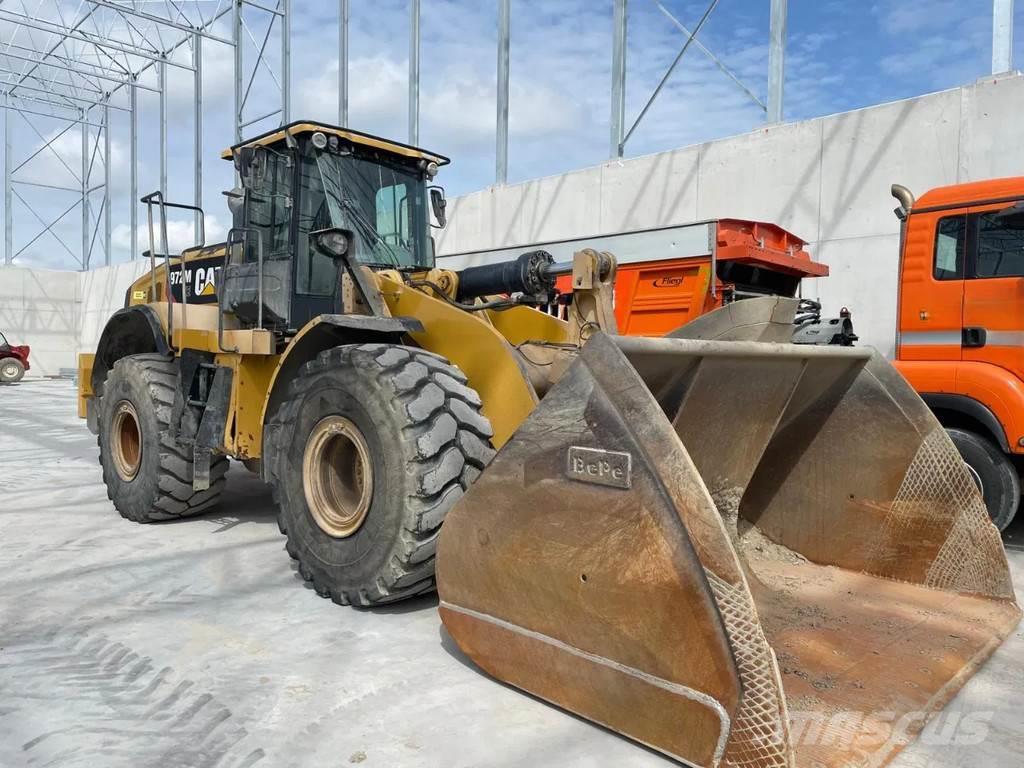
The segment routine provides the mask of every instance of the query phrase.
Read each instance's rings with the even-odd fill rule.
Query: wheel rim
[[[362,434],[352,421],[341,416],[327,416],[315,425],[307,441],[303,461],[303,483],[307,505],[314,520],[322,531],[335,538],[346,538],[357,532],[364,522],[369,510],[372,493],[373,477],[368,446]]]
[[[113,462],[118,475],[126,482],[133,480],[137,474],[141,463],[142,453],[142,441],[137,412],[133,404],[126,400],[122,400],[117,404],[111,428],[111,443]]]
[[[3,367],[3,373],[5,377],[9,378],[13,378],[17,375],[18,371],[18,367],[12,364],[8,364]]]

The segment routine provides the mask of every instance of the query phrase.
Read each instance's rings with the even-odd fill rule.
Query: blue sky
[[[970,83],[990,72],[992,0],[818,0],[790,0],[786,93],[786,120],[804,119]],[[512,19],[509,181],[514,182],[601,163],[608,153],[612,0],[512,0]],[[454,158],[440,179],[451,194],[473,191],[494,182],[496,1],[422,0],[421,144]],[[691,48],[630,142],[625,155],[635,156],[749,131],[764,123],[764,113],[696,48]],[[350,127],[405,140],[407,136],[406,90],[408,10],[406,0],[351,0]],[[337,72],[335,0],[293,0],[292,116],[335,121]],[[767,89],[768,0],[721,0],[699,38],[763,100]],[[204,120],[205,201],[213,234],[222,236],[227,217],[220,191],[232,184],[230,167],[216,156],[230,141],[230,50],[210,43],[205,56],[206,113]],[[628,43],[627,126],[638,112],[684,40],[652,0],[631,0]],[[187,78],[171,85],[170,198],[191,199],[191,85]],[[128,257],[127,135],[122,122],[113,132],[115,262]],[[157,186],[155,99],[143,99],[141,191]],[[19,260],[25,263],[69,267],[69,258],[44,237]],[[663,0],[665,7],[692,29],[707,5],[702,2]],[[1015,63],[1024,67],[1024,3],[1018,3]],[[17,241],[22,244],[37,228],[17,207]],[[38,171],[50,179],[63,170],[54,167]],[[67,240],[81,239],[69,221]],[[76,139],[70,136],[65,149],[74,155]]]

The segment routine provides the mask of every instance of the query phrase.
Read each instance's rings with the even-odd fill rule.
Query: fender
[[[402,317],[383,317],[354,315],[324,314],[311,319],[291,341],[284,353],[280,357],[271,378],[262,407],[261,422],[264,426],[276,410],[287,389],[287,383],[292,380],[300,367],[324,350],[342,344],[376,340],[397,344],[406,333],[423,331],[422,323],[414,318]]]
[[[1024,453],[1024,447],[1018,443],[1024,436],[1024,382],[1002,367],[978,361],[895,361],[895,365],[932,409],[951,411],[966,416],[983,426],[1004,451],[1011,453]]]
[[[101,335],[97,348],[91,376],[92,391],[98,395],[102,393],[102,387],[111,368],[121,358],[130,355],[148,353],[171,354],[166,341],[164,329],[159,316],[153,308],[147,305],[134,305],[116,311],[107,322]]]

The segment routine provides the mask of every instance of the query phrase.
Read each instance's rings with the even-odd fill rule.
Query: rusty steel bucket
[[[660,340],[596,334],[446,519],[438,547],[437,570],[441,618],[459,647],[487,673],[688,764],[765,767],[883,765],[922,729],[1016,626],[1020,619],[1000,538],[961,459],[929,409],[891,366],[869,348],[797,346],[788,342],[795,302],[768,298],[731,304]],[[814,737],[793,724],[815,722]]]

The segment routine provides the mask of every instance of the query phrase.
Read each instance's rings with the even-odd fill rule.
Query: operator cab
[[[434,268],[434,249],[429,227],[445,225],[443,189],[430,185],[440,166],[449,163],[448,157],[341,127],[299,121],[230,148],[221,155],[234,163],[241,185],[227,194],[232,214],[232,228],[228,238],[228,257],[221,294],[221,309],[235,315],[244,327],[261,327],[287,333],[299,329],[318,314],[345,312],[341,298],[342,275],[349,270],[358,285],[359,278],[352,266],[419,272]]]

